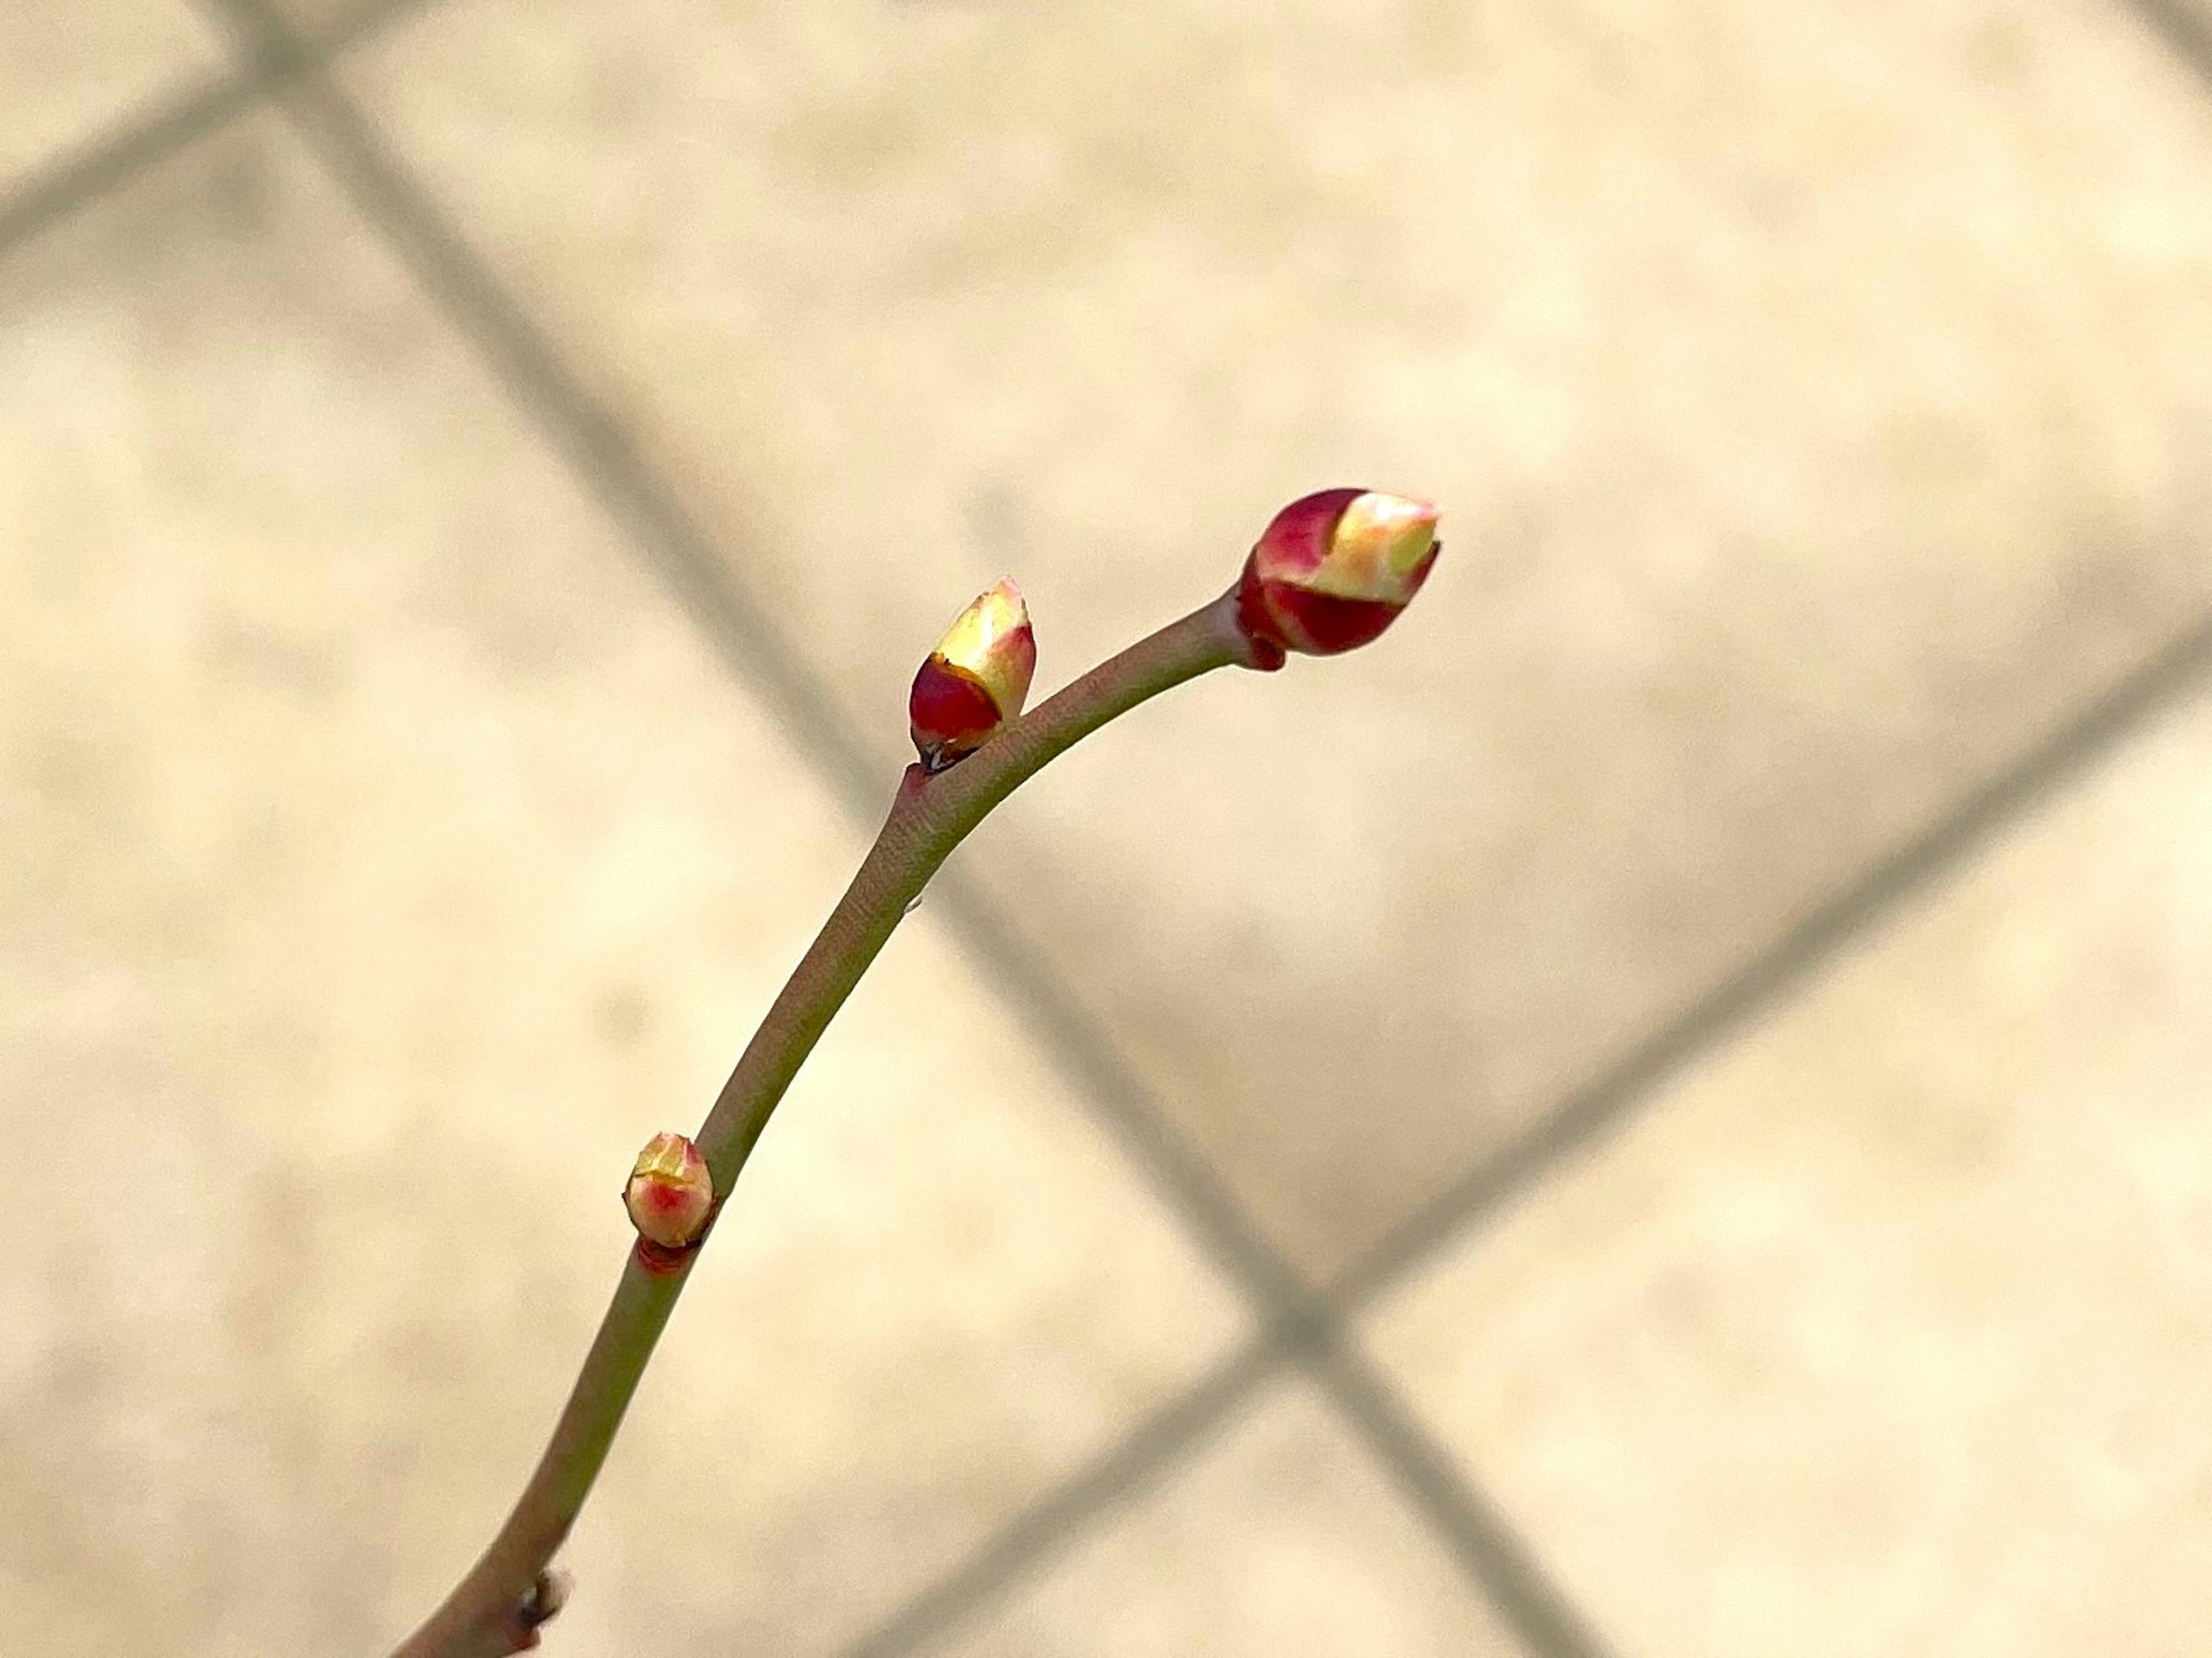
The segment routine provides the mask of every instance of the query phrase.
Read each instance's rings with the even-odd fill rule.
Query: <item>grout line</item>
[[[629,434],[591,393],[554,343],[462,240],[349,96],[325,76],[310,71],[283,88],[285,106],[356,207],[398,254],[435,308],[484,361],[492,376],[561,457],[730,668],[760,693],[785,733],[824,775],[840,801],[870,828],[890,797],[871,756],[854,740],[811,672],[757,607],[726,578],[722,554],[640,459]],[[250,29],[281,28],[258,0],[210,0],[241,14]]]
[[[2157,36],[2163,46],[2212,91],[2212,19],[2193,0],[2122,0],[2124,9],[2130,11]]]
[[[0,258],[3,258],[170,155],[259,102],[266,89],[259,71],[213,74],[117,129],[64,152],[33,172],[0,198]]]
[[[1248,1219],[1223,1181],[1160,1109],[1149,1086],[1038,949],[980,885],[948,869],[933,882],[962,947],[994,992],[1036,1035],[1115,1140],[1267,1318],[1301,1329],[1328,1315],[1311,1289]]]
[[[1571,1157],[1618,1129],[1669,1082],[1794,993],[1882,922],[1954,872],[2003,832],[2052,799],[2156,715],[2212,675],[2212,616],[2205,616],[1953,805],[1934,824],[1896,847],[1847,887],[1820,902],[1758,955],[1711,987],[1688,1008],[1537,1119],[1531,1127],[1471,1171],[1326,1288],[1323,1299],[1342,1317],[1352,1317],[1456,1239],[1476,1228]]]
[[[963,885],[951,894],[962,942],[984,969],[994,987],[1040,1035],[1102,1121],[1253,1299],[1276,1318],[1290,1350],[1298,1353],[1346,1424],[1386,1468],[1405,1499],[1436,1533],[1468,1581],[1492,1603],[1533,1658],[1605,1658],[1606,1651],[1513,1531],[1422,1430],[1336,1322],[1332,1303],[1316,1297],[1244,1219],[1220,1182],[1157,1108],[1143,1084],[1059,978],[975,887]],[[847,1658],[899,1658],[952,1620],[940,1618],[904,1644],[886,1636]],[[1073,1504],[1048,1535],[1054,1543],[1109,1506],[1101,1501]],[[959,1603],[964,1612],[988,1598],[979,1589]]]
[[[1140,1498],[1163,1483],[1176,1465],[1214,1439],[1241,1406],[1284,1369],[1293,1350],[1281,1335],[1263,1333],[1007,1523],[945,1576],[912,1597],[872,1631],[845,1649],[842,1658],[906,1658],[964,1622],[1018,1582],[1036,1575],[1101,1517]]]
[[[329,32],[301,45],[288,36],[266,33],[239,42],[246,64],[208,73],[193,83],[42,163],[0,195],[0,260],[184,149],[253,108],[314,60],[333,58],[434,3],[430,0],[374,0]]]
[[[1540,1567],[1533,1552],[1501,1514],[1454,1469],[1454,1461],[1430,1436],[1397,1392],[1347,1335],[1313,1354],[1309,1365],[1367,1441],[1410,1506],[1421,1515],[1452,1553],[1464,1573],[1483,1586],[1509,1625],[1536,1658],[1607,1658],[1609,1649]]]

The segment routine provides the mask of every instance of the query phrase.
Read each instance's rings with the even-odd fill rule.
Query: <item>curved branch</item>
[[[960,841],[1018,786],[1080,739],[1149,698],[1206,671],[1229,665],[1271,667],[1237,623],[1234,591],[1109,659],[996,734],[977,751],[940,773],[909,766],[879,834],[845,893],[767,1013],[695,1138],[720,1195],[726,1197],[803,1061],[927,884]],[[641,1242],[634,1249],[548,1446],[516,1505],[486,1552],[424,1625],[398,1649],[394,1658],[501,1658],[538,1644],[538,1629],[558,1603],[546,1570],[587,1496],[705,1236],[679,1253]]]

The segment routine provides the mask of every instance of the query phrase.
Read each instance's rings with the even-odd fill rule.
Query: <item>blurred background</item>
[[[427,1612],[489,1534],[538,1449],[624,1253],[618,1182],[648,1133],[690,1127],[858,858],[905,756],[904,683],[951,613],[1008,571],[1030,596],[1046,689],[1221,588],[1278,505],[1340,482],[1439,500],[1447,550],[1421,602],[1371,651],[1193,685],[1115,727],[1025,790],[953,861],[802,1077],[703,1262],[566,1559],[580,1582],[549,1650],[829,1657],[2202,1658],[2212,1599],[2212,20],[2185,0],[1184,0],[1158,8],[983,0],[5,0],[0,6],[0,1650],[52,1655],[379,1652]]]

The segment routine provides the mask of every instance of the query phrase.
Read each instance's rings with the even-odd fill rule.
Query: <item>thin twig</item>
[[[1017,787],[1076,742],[1152,696],[1217,667],[1266,665],[1237,621],[1233,592],[1120,653],[996,734],[976,752],[941,773],[909,767],[878,837],[848,889],[759,1026],[695,1139],[719,1193],[726,1198],[796,1072],[864,973],[951,850]],[[550,1442],[523,1494],[486,1552],[428,1622],[398,1649],[394,1658],[499,1658],[532,1648],[550,1606],[547,1567],[574,1522],[704,1239],[674,1255],[642,1244],[632,1253]]]

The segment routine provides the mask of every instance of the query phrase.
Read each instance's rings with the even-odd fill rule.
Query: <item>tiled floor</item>
[[[1616,1144],[1527,1196],[1377,1315],[1376,1343],[1468,1466],[1508,1504],[1623,1650],[1714,1658],[1789,1651],[1814,1658],[1910,1653],[2175,1658],[2203,1649],[2212,1600],[2212,1415],[2203,1408],[2212,1300],[2212,692],[2201,691],[2063,800],[1850,955],[1813,993],[1665,1093]]]
[[[532,0],[32,5],[0,28],[0,1140],[25,1178],[3,1213],[0,1623],[54,1653],[376,1650],[465,1564],[533,1455],[621,1252],[611,1178],[649,1128],[689,1125],[848,869],[899,759],[902,682],[946,614],[1008,568],[1031,593],[1050,683],[1228,580],[1250,531],[1282,498],[1344,477],[1431,491],[1447,507],[1447,560],[1419,606],[1374,651],[1179,692],[1057,766],[976,838],[836,1028],[746,1177],[569,1553],[581,1584],[554,1649],[849,1655],[2191,1655],[2212,1615],[2212,60],[2121,2],[1167,7]],[[335,61],[161,124],[289,25]]]

